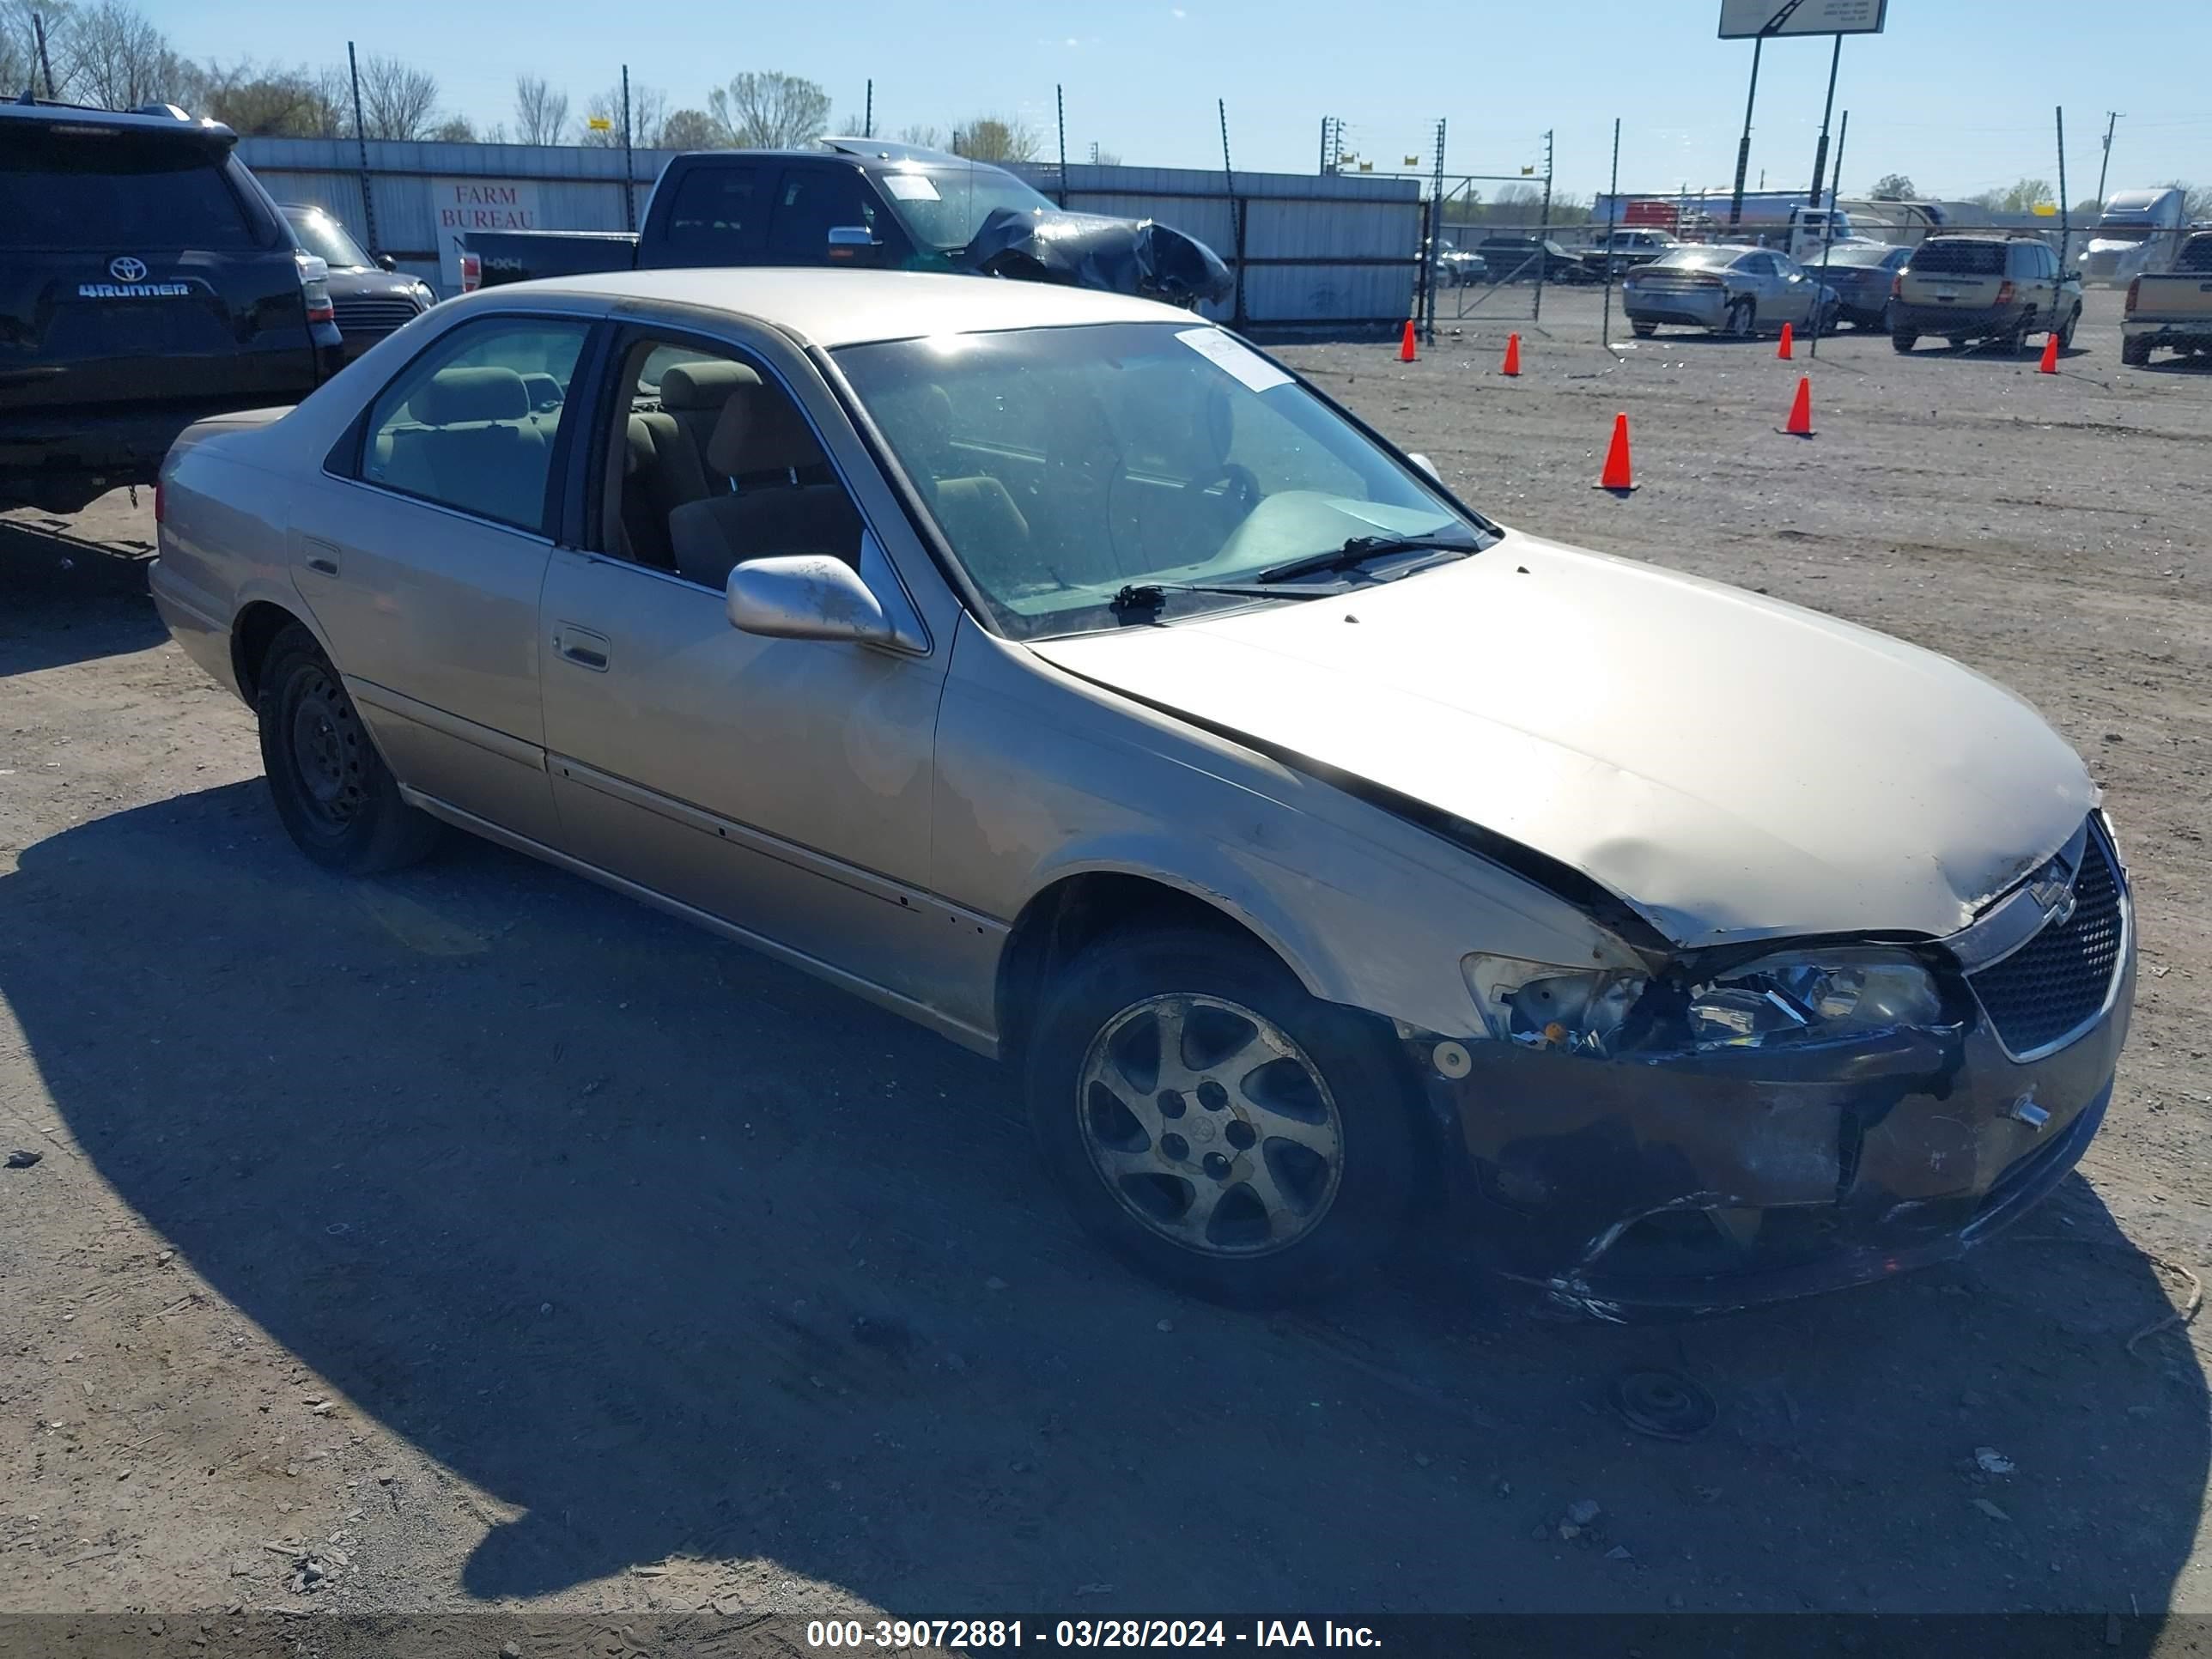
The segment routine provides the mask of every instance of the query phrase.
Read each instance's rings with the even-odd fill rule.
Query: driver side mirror
[[[1440,472],[1431,459],[1424,453],[1409,452],[1406,459],[1440,485],[1443,482]]]
[[[902,638],[875,594],[848,564],[826,555],[767,557],[738,564],[732,569],[726,586],[726,611],[732,626],[742,632],[765,637],[868,644],[898,644]]]
[[[397,261],[395,256],[388,252],[377,256],[377,264],[383,270],[388,273],[397,272]]]
[[[864,226],[840,226],[829,228],[826,240],[827,256],[833,264],[872,264],[880,252],[880,246],[869,228]]]

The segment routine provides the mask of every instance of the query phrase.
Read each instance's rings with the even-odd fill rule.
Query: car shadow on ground
[[[2207,1393],[2185,1339],[2126,1340],[2171,1306],[2162,1282],[2081,1182],[1965,1264],[1775,1310],[1640,1329],[1549,1322],[1461,1279],[1421,1241],[1396,1271],[1322,1311],[1262,1318],[1193,1304],[1128,1276],[1076,1236],[1040,1180],[1011,1089],[999,1071],[854,1000],[557,872],[472,842],[389,881],[348,884],[310,870],[282,840],[258,784],[238,783],[90,821],[30,847],[0,883],[0,988],[58,1114],[94,1169],[216,1291],[392,1433],[514,1510],[460,1540],[459,1584],[483,1601],[553,1593],[672,1556],[759,1559],[902,1613],[972,1608],[1084,1611],[1623,1609],[2158,1610],[2190,1553],[2207,1473]],[[1717,1419],[1680,1443],[1632,1433],[1607,1406],[1614,1377],[1655,1365],[1686,1374],[1714,1398]],[[1558,1523],[1583,1499],[1602,1515],[1571,1539]]]
[[[66,520],[27,514],[0,520],[0,677],[148,648],[167,637],[146,592],[151,546],[123,548],[69,534]]]

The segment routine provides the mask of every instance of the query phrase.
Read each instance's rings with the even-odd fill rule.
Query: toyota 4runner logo
[[[76,295],[83,299],[125,300],[189,296],[194,291],[191,283],[185,282],[148,283],[149,268],[145,262],[133,256],[118,256],[111,260],[106,269],[113,282],[79,283]]]

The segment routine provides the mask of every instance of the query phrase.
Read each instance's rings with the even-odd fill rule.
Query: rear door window
[[[0,241],[25,249],[87,250],[117,256],[148,250],[250,251],[263,245],[256,223],[226,172],[226,152],[204,143],[149,137],[87,136],[42,129],[0,146]]]
[[[711,256],[712,259],[745,263],[744,256],[757,256],[766,246],[772,189],[773,170],[750,164],[715,164],[696,167],[679,181],[669,218],[666,239],[670,246],[688,257]]]
[[[550,457],[568,412],[568,392],[589,329],[586,323],[513,316],[480,321],[453,331],[402,370],[378,397],[369,411],[359,472],[364,481],[529,532],[544,533]]]

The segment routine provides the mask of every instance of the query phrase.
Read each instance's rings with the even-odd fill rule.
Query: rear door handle
[[[611,641],[605,635],[564,621],[556,624],[551,639],[555,653],[564,660],[595,672],[605,672],[610,665]]]
[[[337,549],[330,544],[313,538],[303,538],[303,545],[306,550],[306,563],[309,568],[321,574],[334,577],[337,576],[340,569]]]

